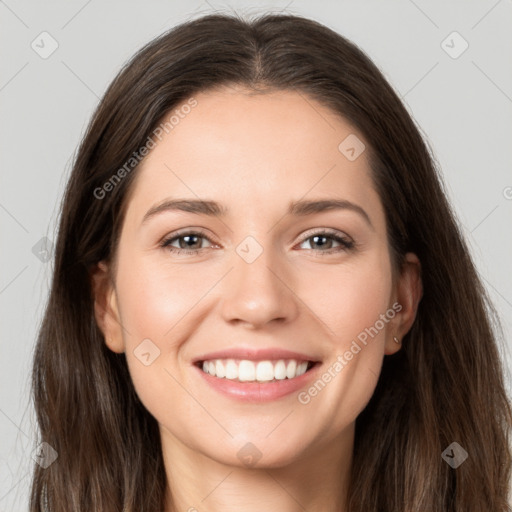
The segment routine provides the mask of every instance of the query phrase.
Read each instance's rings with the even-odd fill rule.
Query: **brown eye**
[[[172,252],[190,254],[195,254],[201,251],[205,247],[201,247],[203,240],[211,241],[205,235],[199,232],[185,232],[180,234],[169,237],[163,240],[161,244],[162,247],[167,249]],[[178,246],[174,245],[177,240]]]
[[[326,232],[317,232],[304,239],[301,243],[309,242],[311,250],[322,253],[330,253],[343,251],[351,249],[354,247],[354,242],[337,234]],[[340,244],[337,246],[333,246],[333,244]]]

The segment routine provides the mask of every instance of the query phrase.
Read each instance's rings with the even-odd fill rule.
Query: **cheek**
[[[126,255],[119,263],[117,277],[117,290],[120,319],[123,327],[123,338],[127,362],[134,386],[142,401],[151,412],[169,400],[169,390],[175,387],[171,374],[181,381],[181,368],[176,362],[182,340],[186,338],[186,331],[190,329],[194,308],[210,286],[196,274],[175,268],[171,269],[160,261],[154,263],[142,256]]]
[[[149,259],[133,257],[120,262],[117,277],[120,315],[124,327],[123,336],[127,363],[132,382],[139,398],[151,415],[162,423],[172,423],[171,411],[179,416],[187,415],[185,406],[190,402],[189,398],[177,382],[183,382],[184,368],[177,363],[182,342],[190,325],[195,305],[208,288],[197,276],[167,268],[163,265],[150,264]]]
[[[336,341],[337,349],[341,350],[355,338],[374,325],[389,308],[389,299],[391,295],[391,286],[390,263],[385,253],[369,254],[360,260],[345,266],[341,265],[328,272],[318,272],[313,279],[307,280],[315,285],[303,290],[308,298],[304,301],[311,305],[316,315],[329,327],[332,338]],[[380,321],[378,327],[382,327]]]
[[[124,325],[129,333],[128,338],[130,344],[140,343],[141,339],[148,338],[163,346],[165,341],[166,350],[174,346],[173,340],[179,339],[179,335],[187,321],[189,315],[215,282],[215,276],[206,277],[203,273],[191,271],[191,267],[181,266],[170,266],[156,258],[139,258],[128,259],[119,267],[118,278],[118,294],[120,298],[120,312]],[[135,269],[130,273],[128,269]]]
[[[329,420],[334,432],[343,428],[349,420],[354,420],[368,403],[375,389],[383,360],[385,335],[388,322],[394,315],[394,311],[389,312],[390,307],[389,302],[392,286],[390,271],[390,263],[385,253],[374,253],[352,265],[341,266],[327,276],[316,275],[314,288],[309,287],[309,297],[304,301],[311,305],[317,315],[330,330],[329,345],[330,358],[319,380],[310,389],[306,389],[301,402],[312,408],[323,411]]]

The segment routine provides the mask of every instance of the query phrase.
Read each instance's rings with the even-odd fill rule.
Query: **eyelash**
[[[340,236],[337,231],[333,231],[328,229],[324,229],[309,234],[299,242],[299,245],[316,236],[322,235],[335,241],[341,244],[341,247],[333,248],[327,250],[309,249],[310,250],[318,253],[319,256],[334,254],[344,251],[349,251],[355,249],[355,244],[352,240]],[[185,249],[173,247],[170,244],[174,241],[186,236],[197,236],[205,239],[212,243],[213,243],[210,238],[200,231],[185,231],[185,232],[174,234],[162,240],[160,246],[173,253],[185,254],[192,255],[197,254],[204,249]]]

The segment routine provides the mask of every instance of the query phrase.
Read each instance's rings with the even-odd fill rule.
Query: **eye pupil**
[[[311,238],[313,238],[315,244],[318,244],[318,240],[320,239],[324,240],[324,242],[319,244],[322,248],[325,244],[325,240],[331,238],[321,235],[315,235]]]
[[[187,243],[189,242],[191,238],[199,239],[200,237],[196,235],[184,235],[180,237],[180,247],[183,248],[195,248],[194,245],[194,241],[191,245]],[[187,242],[183,243],[182,244],[181,240],[187,240]],[[195,243],[197,244],[197,240]]]

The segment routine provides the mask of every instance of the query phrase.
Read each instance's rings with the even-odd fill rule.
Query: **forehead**
[[[367,205],[369,209],[379,208],[379,199],[373,187],[365,149],[355,160],[347,158],[345,141],[366,144],[361,133],[343,118],[305,94],[293,91],[276,91],[253,95],[238,87],[226,87],[218,90],[202,92],[193,96],[197,104],[175,116],[172,128],[161,134],[161,140],[155,139],[156,144],[138,168],[128,210],[141,217],[152,204],[168,197],[183,197],[213,199],[238,209],[237,214],[265,208],[270,211],[280,204],[284,210],[290,201],[306,197],[338,197]],[[179,104],[164,119],[180,110]],[[362,146],[354,148],[361,151]]]

